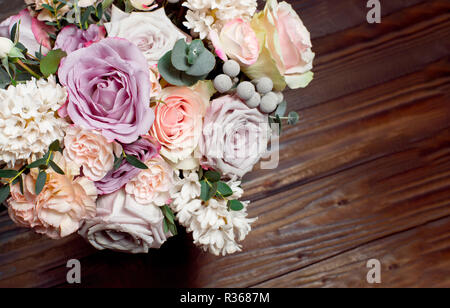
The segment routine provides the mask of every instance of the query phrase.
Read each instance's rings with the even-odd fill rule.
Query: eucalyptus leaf
[[[244,209],[244,205],[238,200],[229,200],[228,203],[228,208],[234,211],[239,211],[243,209]]]
[[[5,186],[0,187],[0,203],[3,203],[8,197],[10,193],[10,187],[9,185],[5,185]]]
[[[189,47],[186,43],[184,39],[179,39],[176,43],[172,51],[171,56],[171,62],[172,64],[176,69],[180,71],[184,71],[189,70],[190,66],[188,62],[187,53],[189,49]]]
[[[60,62],[63,58],[67,56],[66,52],[65,52],[60,49],[55,49],[57,50],[52,50],[48,52],[46,56],[41,60],[40,66],[40,70],[42,73],[46,78],[56,73],[58,69]]]
[[[169,83],[173,85],[179,86],[183,86],[185,85],[181,79],[181,72],[175,68],[172,64],[171,59],[171,51],[169,51],[159,60],[158,65],[158,70],[161,76]]]
[[[275,116],[283,117],[285,115],[287,108],[287,104],[286,100],[283,100],[278,106],[275,112]]]
[[[128,155],[125,157],[127,162],[133,166],[139,169],[145,170],[148,169],[148,166],[142,162],[137,158],[133,156],[129,155]]]
[[[288,123],[289,125],[293,125],[297,124],[299,120],[299,116],[297,112],[293,111],[288,114]]]
[[[57,152],[58,151],[61,149],[60,146],[60,142],[59,140],[55,140],[55,141],[51,143],[49,147],[49,151]]]
[[[57,173],[63,175],[65,174],[63,170],[53,161],[51,161],[53,160],[49,161],[49,163],[53,170]]]
[[[198,39],[196,39],[190,44],[189,49],[187,56],[187,60],[190,65],[193,65],[198,59],[201,54],[206,50],[204,46],[202,41]]]
[[[211,182],[216,182],[220,181],[221,176],[219,172],[214,171],[210,170],[207,170],[204,175],[206,179]]]
[[[210,196],[209,192],[210,188],[208,184],[207,184],[205,180],[201,180],[203,181],[200,181],[201,186],[201,190],[200,199],[204,201],[208,201],[210,199],[209,195]]]
[[[193,76],[202,76],[211,72],[214,68],[216,64],[216,60],[213,54],[206,50],[205,51],[201,53],[193,64],[186,72],[186,74]]]
[[[224,182],[220,181],[218,183],[218,187],[217,191],[224,197],[228,197],[234,194],[232,190],[229,186],[229,185]]]
[[[11,178],[15,177],[18,173],[18,171],[17,170],[1,169],[0,170],[0,178]]]
[[[42,191],[46,183],[47,177],[47,175],[45,171],[43,170],[41,170],[38,175],[35,186],[36,195],[39,195]]]

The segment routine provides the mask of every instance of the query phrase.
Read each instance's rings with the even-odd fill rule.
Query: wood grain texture
[[[280,164],[277,170],[262,170],[258,168],[245,179],[246,198],[252,201],[250,216],[259,216],[252,232],[244,242],[244,252],[219,258],[205,254],[193,246],[190,236],[185,234],[170,240],[160,250],[138,256],[96,251],[75,235],[61,241],[52,241],[14,226],[4,211],[0,213],[0,286],[60,286],[65,287],[66,261],[77,257],[82,263],[82,286],[219,287],[371,287],[366,281],[366,261],[377,257],[382,263],[382,287],[450,287],[450,2],[443,0],[382,1],[382,24],[371,25],[366,22],[367,9],[364,0],[290,0],[311,32],[317,57],[315,61],[315,79],[307,89],[287,92],[286,96],[291,108],[301,114],[302,121],[296,127],[286,127],[281,142]],[[7,10],[0,13],[2,19],[18,10],[20,0],[8,1]]]

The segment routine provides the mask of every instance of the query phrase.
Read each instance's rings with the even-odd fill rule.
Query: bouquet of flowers
[[[0,23],[0,202],[5,205],[11,218],[17,224],[57,240],[77,232],[96,248],[144,254],[151,248],[158,248],[182,226],[191,233],[195,244],[216,255],[230,254],[241,250],[240,242],[247,236],[255,219],[247,216],[249,201],[238,201],[243,195],[241,180],[268,151],[268,144],[278,136],[282,123],[295,124],[300,117],[294,111],[286,115],[287,105],[281,92],[287,87],[294,89],[306,87],[313,78],[312,67],[314,57],[309,32],[289,3],[267,0],[264,10],[257,13],[257,0],[25,0],[28,8]]]

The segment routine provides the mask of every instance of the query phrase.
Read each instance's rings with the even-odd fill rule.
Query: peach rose
[[[315,54],[312,51],[312,47],[310,34],[300,18],[290,4],[283,2],[279,3],[275,0],[268,0],[264,10],[254,16],[251,24],[257,35],[259,41],[262,47],[261,53],[256,63],[248,68],[242,69],[250,78],[255,79],[263,77],[270,77],[274,82],[274,86],[275,90],[280,91],[284,89],[287,84],[292,89],[294,89],[307,86],[313,78],[312,68]]]
[[[24,194],[20,192],[19,183],[11,187],[11,196],[7,201],[9,215],[14,222],[23,227],[32,228],[37,232],[49,236],[50,238],[57,239],[67,236],[77,231],[84,219],[95,217],[97,192],[95,185],[85,177],[77,177],[79,174],[79,168],[72,163],[66,161],[60,153],[56,152],[53,160],[65,173],[65,175],[58,174],[50,168],[47,171],[47,181],[42,192],[38,195],[35,194],[35,187],[37,176],[37,170],[33,169],[29,174],[24,177]]]
[[[194,151],[198,144],[202,129],[202,120],[209,105],[209,100],[211,96],[211,85],[207,82],[199,82],[194,88],[184,87],[170,87],[163,89],[160,96],[160,101],[154,106],[155,120],[153,125],[149,132],[161,145],[161,150],[160,154],[174,164],[182,163],[185,160],[190,159]]]
[[[254,64],[257,60],[260,52],[259,42],[254,31],[251,27],[249,23],[240,18],[236,18],[226,24],[222,29],[219,36],[215,31],[210,32],[210,39],[215,47],[216,53],[221,59],[225,61],[227,60],[227,56],[237,61],[241,64],[246,66]]]
[[[86,130],[72,124],[67,130],[64,140],[65,147],[64,154],[67,160],[73,162],[82,168],[84,175],[92,181],[98,181],[104,178],[109,171],[113,169],[115,158],[121,155],[122,151],[122,147],[116,142],[110,142],[103,136],[101,134],[91,130]]]
[[[172,167],[159,156],[146,162],[148,169],[142,171],[125,186],[126,193],[134,197],[136,201],[142,204],[147,204],[152,203],[158,206],[162,206],[169,203],[167,202],[170,198],[170,193],[174,186],[174,171]]]

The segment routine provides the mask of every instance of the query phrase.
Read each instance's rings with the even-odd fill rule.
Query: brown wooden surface
[[[243,287],[372,287],[366,281],[366,261],[376,257],[382,264],[382,287],[450,287],[450,0],[398,0],[382,1],[382,24],[371,25],[366,22],[366,0],[290,0],[311,32],[317,57],[315,63],[316,78],[307,89],[286,94],[291,109],[297,110],[302,116],[301,124],[285,129],[281,143],[281,161],[278,170],[256,170],[246,177],[246,197],[253,201],[249,216],[259,216],[253,231],[244,243],[244,252],[226,257],[216,257],[203,253],[193,246],[189,235],[183,235],[166,243],[163,248],[148,255],[131,255],[96,251],[76,236],[59,241],[53,241],[14,226],[4,211],[0,213],[0,286],[65,286],[66,262],[72,258],[80,258],[82,266],[82,286]],[[8,1],[0,0],[1,20],[17,10],[21,0]]]

